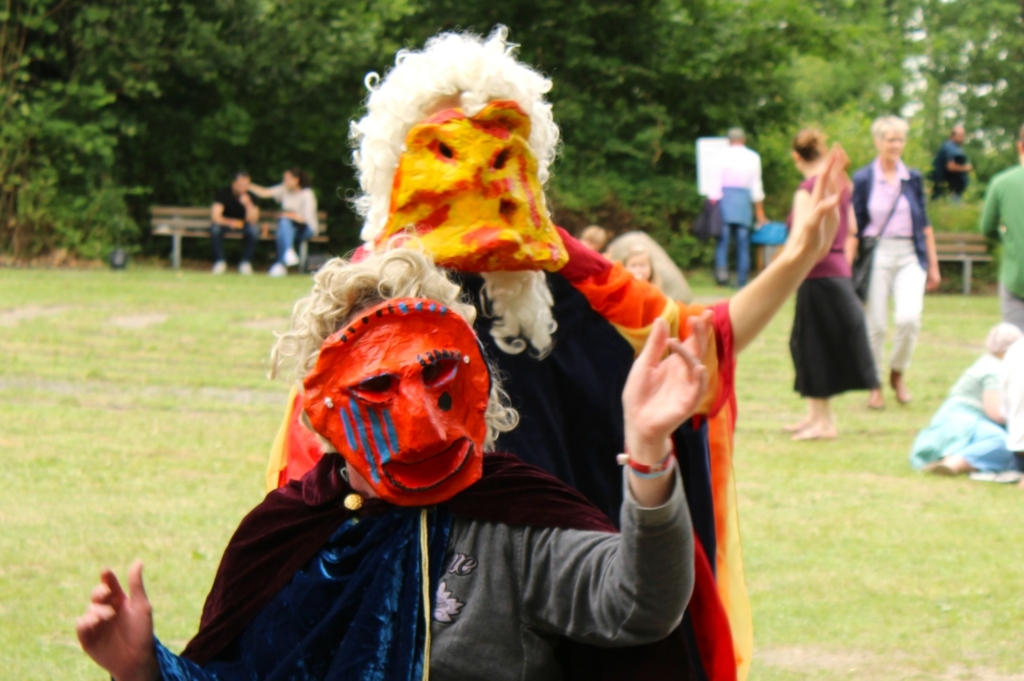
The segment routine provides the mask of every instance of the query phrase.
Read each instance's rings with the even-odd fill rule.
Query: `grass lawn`
[[[0,679],[105,679],[78,649],[72,627],[103,564],[122,573],[136,555],[147,561],[146,582],[155,609],[157,636],[177,650],[192,635],[223,546],[244,513],[262,498],[265,459],[281,416],[288,386],[265,379],[272,330],[282,328],[293,301],[310,287],[307,278],[276,279],[149,269],[121,272],[0,269],[0,586]],[[754,679],[1024,679],[1024,657],[1019,639],[1024,627],[1024,548],[1020,521],[1024,492],[1013,487],[925,477],[910,470],[906,455],[916,430],[926,424],[954,379],[981,352],[985,331],[999,319],[996,298],[942,296],[927,298],[923,331],[908,382],[916,396],[912,405],[869,413],[860,394],[836,400],[842,437],[833,443],[791,443],[779,427],[800,417],[803,406],[793,392],[788,346],[790,306],[740,359],[736,468],[746,567],[755,620]],[[720,294],[697,280],[696,293],[708,300]]]

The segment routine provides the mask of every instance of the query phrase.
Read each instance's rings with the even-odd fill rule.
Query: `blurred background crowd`
[[[556,222],[575,233],[597,223],[614,235],[635,230],[648,232],[683,270],[712,266],[713,248],[688,232],[703,203],[696,189],[696,140],[740,126],[764,161],[764,213],[780,220],[801,177],[790,159],[789,142],[798,130],[811,122],[848,147],[855,168],[874,158],[870,122],[882,114],[899,113],[910,121],[904,157],[908,166],[927,170],[956,122],[965,128],[958,146],[970,160],[971,178],[959,203],[945,200],[930,209],[936,231],[974,231],[988,178],[1015,160],[1012,143],[1024,105],[1024,38],[1019,29],[1021,6],[1010,0],[794,3],[776,0],[682,3],[669,1],[556,3],[458,3],[412,0],[354,3],[335,0],[223,0],[216,2],[133,0],[13,2],[0,25],[0,93],[0,253],[6,262],[104,258],[119,245],[134,257],[167,258],[168,242],[148,230],[152,205],[205,206],[241,167],[260,185],[272,185],[292,166],[306,171],[328,220],[329,253],[342,253],[358,244],[358,220],[347,204],[356,186],[349,162],[348,125],[365,97],[364,74],[386,69],[398,47],[421,45],[427,36],[456,27],[487,33],[497,21],[509,24],[522,59],[555,78],[550,98],[564,138],[548,191]],[[258,245],[256,267],[268,268],[281,259],[270,244]],[[186,241],[184,255],[209,264],[209,244]],[[942,285],[955,290],[959,272],[952,266]],[[980,267],[975,274],[994,282],[994,268]]]

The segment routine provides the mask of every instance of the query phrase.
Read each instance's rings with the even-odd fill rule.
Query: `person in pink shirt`
[[[940,276],[933,233],[927,214],[922,174],[916,170],[908,169],[901,159],[909,126],[903,119],[896,116],[883,116],[873,123],[872,132],[879,154],[873,162],[854,174],[853,204],[859,236],[878,238],[866,301],[866,313],[868,332],[880,383],[884,364],[884,345],[888,320],[888,299],[894,298],[895,339],[890,365],[889,381],[900,404],[910,403],[911,395],[902,378],[909,365],[920,327],[925,290],[936,290],[940,282]],[[874,409],[885,408],[881,388],[871,391],[868,406]]]
[[[856,249],[856,226],[849,190],[841,194],[839,227],[834,239],[797,291],[795,316],[790,341],[790,348],[796,375],[794,389],[808,400],[808,414],[801,422],[785,428],[797,440],[834,439],[838,433],[830,406],[831,397],[848,391],[878,389],[879,383],[867,336],[863,311],[851,279],[851,265]],[[803,129],[794,138],[792,155],[794,162],[805,178],[794,195],[790,224],[803,219],[811,209],[811,193],[826,161],[825,135],[816,129]]]
[[[749,234],[756,215],[756,223],[759,227],[767,222],[763,207],[764,194],[760,156],[746,146],[745,132],[740,128],[733,128],[728,131],[729,146],[722,151],[717,161],[708,198],[718,204],[722,218],[722,232],[718,239],[715,252],[715,278],[719,285],[727,285],[729,278],[728,257],[731,237],[735,237],[737,257],[737,287],[741,288],[746,285],[750,266],[750,249]]]

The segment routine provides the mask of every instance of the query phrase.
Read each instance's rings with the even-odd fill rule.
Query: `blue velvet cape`
[[[173,655],[160,645],[158,659],[164,681],[247,681],[254,678],[269,681],[406,681],[422,677],[425,626],[420,561],[420,508],[397,508],[385,514],[346,520],[313,558],[308,561],[243,630],[235,642],[204,666]],[[435,594],[451,526],[451,515],[445,508],[432,508],[428,513],[430,592]]]

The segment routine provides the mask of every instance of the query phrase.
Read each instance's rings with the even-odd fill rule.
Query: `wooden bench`
[[[210,238],[211,207],[154,206],[151,210],[151,220],[152,234],[160,236],[170,236],[172,240],[172,266],[176,269],[180,268],[182,238]],[[279,211],[260,210],[258,240],[274,240],[277,227],[277,221],[284,214]],[[308,240],[317,243],[328,243],[328,237],[322,233],[326,225],[327,214],[321,210],[318,214],[321,233]],[[299,246],[300,269],[304,270],[308,252],[308,241],[304,241]],[[224,237],[232,239],[242,239],[242,230],[224,229]]]
[[[979,233],[952,233],[934,232],[937,256],[939,262],[961,262],[963,267],[963,279],[962,292],[965,296],[971,292],[972,267],[974,262],[992,262],[993,258],[988,252],[988,248],[985,237]]]

